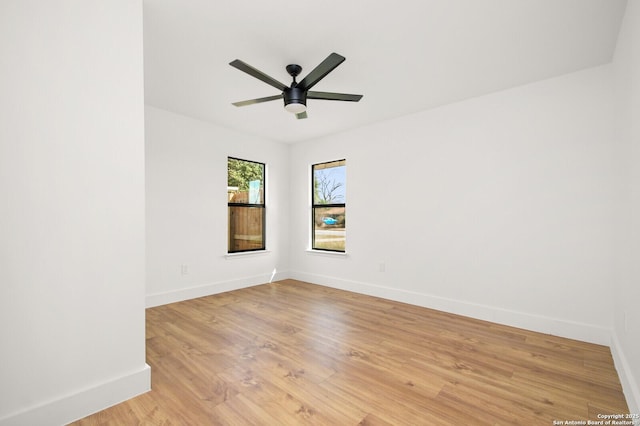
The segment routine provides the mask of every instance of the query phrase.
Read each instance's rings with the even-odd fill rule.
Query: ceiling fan
[[[302,67],[296,64],[286,65],[287,72],[294,78],[290,86],[284,84],[240,60],[236,59],[230,65],[280,90],[282,94],[232,103],[237,107],[250,105],[279,99],[283,99],[285,110],[294,113],[297,119],[307,118],[306,105],[306,99],[313,99],[358,102],[363,96],[361,95],[311,91],[310,89],[346,59],[337,53],[332,53],[298,83],[295,78],[301,73]]]

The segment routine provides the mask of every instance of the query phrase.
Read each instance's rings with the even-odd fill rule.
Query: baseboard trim
[[[150,367],[146,364],[142,369],[66,396],[0,419],[0,426],[58,425],[70,423],[144,393],[151,389]]]
[[[611,342],[610,347],[615,367],[619,376],[625,397],[630,413],[640,413],[640,387],[632,375],[632,371],[622,348],[620,341],[616,332],[614,331],[611,335]],[[637,419],[634,425],[640,425],[640,421]]]
[[[274,274],[268,273],[237,279],[184,288],[161,293],[149,294],[146,297],[146,307],[149,308],[196,298],[212,295],[262,284],[274,281],[285,279],[289,277],[288,271],[279,271]]]
[[[611,330],[605,327],[531,314],[507,310],[490,306],[477,304],[421,293],[367,283],[296,271],[290,271],[291,278],[312,283],[415,305],[473,318],[557,336],[598,344],[609,346],[611,339]]]

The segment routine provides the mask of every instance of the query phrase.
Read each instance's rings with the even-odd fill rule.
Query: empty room
[[[277,425],[640,424],[640,80],[640,0],[439,0],[287,2],[176,0],[4,0],[0,2],[0,248],[0,426],[172,424]]]

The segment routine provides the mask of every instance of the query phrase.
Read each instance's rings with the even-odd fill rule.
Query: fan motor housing
[[[297,103],[302,104],[306,106],[307,91],[294,87],[285,89],[283,93],[284,103],[285,106],[293,103]]]

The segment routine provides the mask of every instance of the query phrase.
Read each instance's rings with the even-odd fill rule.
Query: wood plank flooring
[[[78,425],[404,425],[552,425],[554,420],[597,420],[597,414],[629,413],[608,347],[545,335],[395,302],[291,280],[283,281],[153,308],[147,310],[147,361],[152,369],[152,391],[74,423]]]

